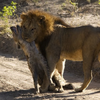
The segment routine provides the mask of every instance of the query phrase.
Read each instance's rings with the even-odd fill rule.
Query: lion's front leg
[[[44,72],[44,75],[42,76],[44,76],[42,80],[43,80],[43,81],[40,88],[40,92],[42,92],[42,93],[47,91],[49,86],[49,82],[48,78],[45,74]]]
[[[65,67],[65,64],[66,60],[64,59],[59,59],[58,63],[57,61],[56,69],[57,69],[54,73],[55,78],[54,76],[55,83],[59,81],[62,81],[58,83],[60,84],[61,87],[62,85],[62,89],[60,90],[63,90],[63,88],[66,89],[74,89],[74,86],[70,83],[66,83],[66,81],[63,76]],[[59,77],[58,81],[57,78],[57,77]],[[58,70],[58,74],[56,74],[57,72]],[[57,84],[57,86],[58,86],[58,85]]]
[[[53,82],[55,83],[57,88],[58,88],[58,92],[63,92],[64,91],[63,86],[63,82],[65,85],[65,82],[62,77],[59,73],[57,69],[56,68],[53,76]]]
[[[59,61],[57,63],[56,68],[62,77],[63,77],[65,66],[65,61],[67,60],[63,59],[59,59]]]
[[[57,55],[55,57],[55,53],[51,52],[47,52],[47,59],[49,70],[49,82],[50,80],[49,90],[54,91],[56,91],[55,84],[53,82],[52,78],[54,74],[57,62],[58,62],[59,58]]]

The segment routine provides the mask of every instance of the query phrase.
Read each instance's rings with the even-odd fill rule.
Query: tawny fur
[[[37,10],[31,10],[26,13],[22,13],[21,15],[22,23],[21,21],[21,26],[24,26],[22,27],[26,29],[29,28],[27,31],[30,31],[29,34],[31,34],[31,32],[30,30],[34,29],[35,32],[36,30],[36,34],[34,36],[39,32],[39,34],[41,30],[42,35],[39,35],[37,41],[40,42],[44,39],[44,37],[51,35],[51,34],[54,30],[54,26],[55,24],[59,24],[64,26],[68,28],[71,27],[73,27],[67,24],[61,19],[58,17],[57,17],[45,12]],[[26,37],[27,38],[27,34],[26,33],[25,31],[23,34],[26,35],[26,36],[23,36],[24,39]],[[36,29],[37,29],[39,28],[39,29],[37,32]],[[27,40],[28,42],[28,39]],[[29,40],[30,42],[30,39]]]
[[[89,25],[87,26],[78,27],[74,28],[68,28],[60,26],[58,27],[54,27],[55,25],[53,27],[53,31],[49,31],[49,35],[47,30],[43,32],[42,29],[44,26],[46,29],[45,25],[47,24],[42,24],[40,22],[40,27],[38,24],[38,20],[34,20],[35,23],[31,23],[32,25],[33,26],[28,25],[29,26],[25,27],[26,29],[26,31],[23,27],[24,31],[23,34],[23,38],[28,34],[26,41],[27,40],[32,41],[30,40],[35,40],[43,54],[46,58],[49,66],[50,68],[50,74],[51,78],[50,79],[52,84],[52,79],[53,73],[55,68],[57,68],[57,64],[60,59],[66,59],[76,61],[83,61],[83,67],[84,77],[84,81],[81,87],[76,89],[77,92],[80,92],[86,89],[91,81],[92,77],[92,64],[95,57],[96,55],[97,57],[99,50],[100,52],[100,46],[99,48],[100,42],[100,28],[98,27],[93,27]],[[33,28],[35,27],[36,29],[36,31],[35,31],[30,34],[27,33],[29,33],[28,31],[33,27]],[[26,25],[26,22],[28,21],[22,20],[22,26]],[[44,23],[47,21],[45,20],[44,20]],[[43,36],[43,38],[39,38],[42,36]],[[37,29],[36,27],[37,25],[38,27]],[[29,20],[28,17],[27,20]],[[37,18],[36,16],[35,18]],[[51,25],[52,27],[52,24]],[[38,30],[40,31],[37,31]],[[34,34],[36,35],[33,35]]]
[[[66,59],[74,61],[83,61],[83,67],[84,77],[84,81],[81,87],[75,89],[76,92],[80,92],[86,89],[91,81],[92,79],[92,65],[95,58],[98,54],[100,50],[100,27],[95,27],[88,25],[87,26],[83,26],[74,28],[70,28],[58,27],[56,25],[55,30],[54,32],[53,32],[49,43],[46,49],[46,53],[48,64],[50,68],[50,73],[51,79],[49,80],[52,80],[53,72],[56,67],[56,65],[59,59]]]
[[[21,16],[22,20],[21,24],[22,30],[23,28],[22,38],[27,41],[30,42],[34,40],[35,40],[35,42],[37,46],[41,52],[44,57],[46,58],[46,49],[48,46],[48,44],[52,42],[51,39],[52,34],[53,36],[53,32],[55,32],[55,30],[54,26],[57,25],[62,25],[62,27],[67,27],[67,28],[71,27],[71,26],[67,24],[61,19],[55,16],[52,16],[52,15],[42,11],[34,10],[32,10],[25,13],[22,13]],[[61,75],[62,83],[64,83],[63,80],[64,80],[63,78],[64,66],[63,62],[65,62],[64,59],[59,59],[58,63],[57,61],[56,70],[57,68],[56,72],[57,70]],[[55,71],[54,74],[55,76]],[[66,81],[65,84],[66,86]]]

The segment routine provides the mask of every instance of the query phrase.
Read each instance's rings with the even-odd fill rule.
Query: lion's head
[[[44,37],[48,35],[53,31],[53,27],[54,21],[53,17],[51,17],[51,15],[47,13],[41,11],[35,10],[31,10],[26,13],[22,13],[21,15],[22,23],[21,21],[21,26],[23,30],[23,31],[22,35],[23,39],[28,40],[26,41],[30,42],[34,40],[40,41],[43,40]]]

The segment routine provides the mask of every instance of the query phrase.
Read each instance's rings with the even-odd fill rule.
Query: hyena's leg
[[[28,66],[32,75],[33,80],[34,84],[35,90],[36,93],[40,93],[38,82],[38,75],[36,69],[35,70],[36,65],[31,63],[31,62],[30,58],[26,59],[28,60]]]
[[[40,93],[38,81],[38,75],[35,70],[33,74],[32,72],[33,79],[34,81],[35,91],[36,95],[38,93]]]

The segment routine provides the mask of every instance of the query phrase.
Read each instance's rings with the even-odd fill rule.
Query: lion
[[[54,30],[55,32],[55,30],[54,26],[56,25],[60,26],[61,25],[63,27],[69,28],[73,27],[67,24],[61,19],[60,18],[47,13],[42,11],[36,10],[31,10],[29,11],[21,14],[21,20],[22,18],[21,26],[23,30],[22,37],[23,39],[29,42],[33,42],[31,41],[35,40],[35,42],[39,50],[46,59],[47,59],[46,54],[46,48],[47,48],[49,43],[51,42],[51,37]],[[60,58],[56,65],[57,72],[58,71],[62,78],[60,79],[63,79],[63,75],[65,66],[65,59]],[[66,83],[65,81],[65,85],[67,85]],[[72,85],[72,87],[71,90],[73,87]],[[64,87],[64,84],[63,85]]]
[[[83,61],[83,65],[84,79],[82,86],[78,88],[75,88],[76,93],[77,92],[81,92],[87,88],[92,79],[92,64],[95,57],[96,55],[97,57],[99,50],[100,52],[100,27],[94,27],[90,25],[78,27],[73,27],[69,28],[62,26],[56,26],[53,21],[53,25],[49,20],[45,15],[45,14],[42,15],[33,11],[30,11],[26,13],[21,15],[22,21],[21,25],[23,29],[22,37],[25,39],[30,42],[34,40],[38,46],[43,55],[46,57],[49,66],[50,72],[50,77],[49,77],[51,85],[53,83],[52,80],[52,76],[53,78],[55,68],[58,68],[59,73],[61,70],[59,72],[59,68],[65,68],[61,66],[58,67],[57,65],[59,61],[61,62],[65,60],[63,59],[66,59],[74,61]]]
[[[52,78],[53,72],[59,59],[65,59],[75,61],[83,61],[83,67],[84,77],[84,81],[81,87],[74,90],[77,92],[81,92],[87,88],[91,81],[93,77],[92,74],[92,65],[95,58],[99,54],[100,48],[100,27],[94,27],[90,25],[85,25],[87,26],[82,26],[73,28],[59,27],[53,27],[56,29],[50,34],[52,34],[50,42],[47,47],[46,49],[46,53],[48,64],[50,68],[49,70],[50,74],[50,79],[52,84]]]
[[[36,93],[45,92],[48,90],[48,86],[45,84],[49,84],[48,75],[49,75],[48,73],[48,69],[46,60],[44,58],[37,49],[35,45],[35,42],[33,41],[30,43],[27,42],[22,39],[21,34],[22,32],[20,27],[18,25],[16,30],[16,27],[11,27],[11,29],[13,33],[13,37],[15,42],[17,42],[23,50],[27,58],[27,60],[29,67],[30,71],[31,71],[34,82],[34,86],[35,86]],[[39,86],[40,85],[41,86],[39,90]],[[39,83],[39,85],[37,84]]]

